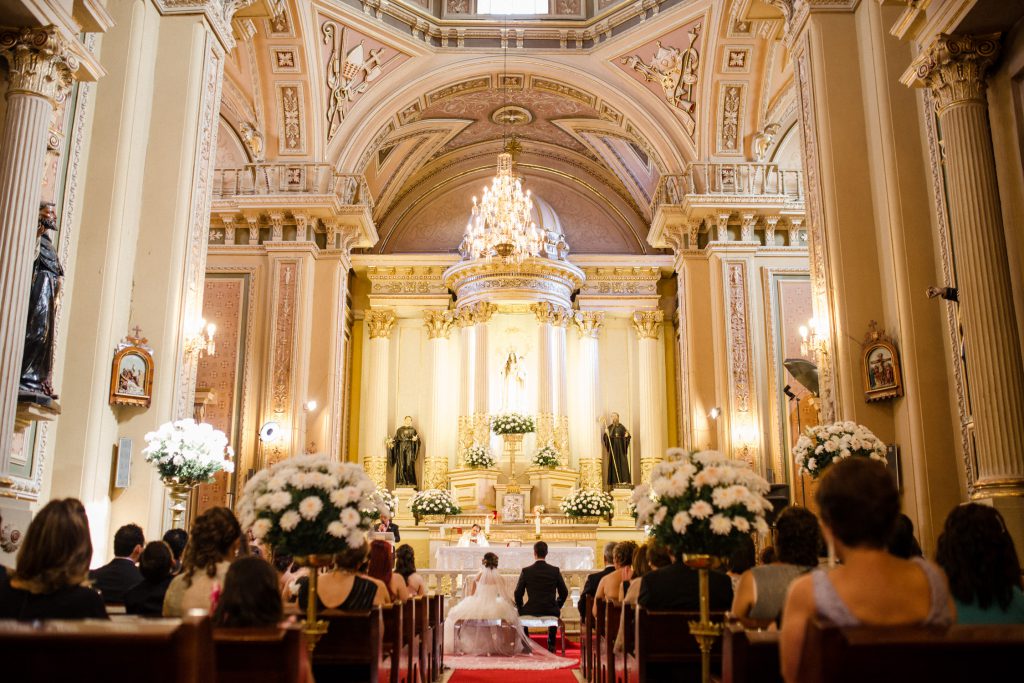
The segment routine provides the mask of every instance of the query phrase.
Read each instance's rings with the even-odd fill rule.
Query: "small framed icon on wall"
[[[149,407],[151,401],[154,372],[153,351],[147,344],[147,339],[141,336],[141,330],[136,326],[133,335],[126,336],[116,347],[112,365],[109,401],[109,405],[123,405]]]

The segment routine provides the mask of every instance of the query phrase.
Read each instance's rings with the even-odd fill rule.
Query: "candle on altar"
[[[490,533],[491,518],[492,517],[488,516],[485,519],[485,527],[484,531],[485,535],[489,535]]]
[[[535,532],[538,537],[541,532],[541,523],[539,513],[538,511],[535,516]]]

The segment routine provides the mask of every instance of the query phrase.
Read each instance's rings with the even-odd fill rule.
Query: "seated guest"
[[[822,542],[817,516],[805,508],[789,506],[780,513],[775,522],[775,547],[777,554],[772,562],[751,568],[740,577],[731,610],[732,615],[748,628],[767,628],[779,618],[790,583],[817,566],[818,552]]]
[[[887,551],[887,544],[899,514],[900,498],[894,479],[883,463],[863,457],[850,457],[832,464],[822,477],[816,496],[826,541],[833,546],[841,565],[830,571],[819,569],[797,579],[791,585],[783,611],[780,653],[783,677],[788,681],[797,680],[807,624],[814,617],[845,627],[857,626],[948,625],[955,619],[955,609],[942,570],[919,557],[908,560],[896,557]]]
[[[232,562],[226,574],[223,588],[211,621],[215,627],[244,628],[252,627],[268,628],[277,626],[284,619],[283,606],[277,584],[277,574],[273,566],[261,558],[254,556],[244,556]]]
[[[393,533],[394,537],[394,543],[400,543],[400,533],[399,526],[394,523],[389,512],[382,512],[379,521],[372,530],[382,533]]]
[[[628,588],[622,600],[623,604],[636,605],[642,584],[643,577],[653,571],[669,565],[671,561],[667,548],[651,540],[639,547],[633,558],[631,577]],[[622,652],[624,645],[623,636],[625,632],[625,611],[623,610],[620,619],[620,626],[614,646],[616,652]]]
[[[628,573],[630,579],[620,582],[618,593],[612,598],[617,602],[622,603],[626,594],[632,587],[634,579],[638,579],[650,570],[647,560],[648,543],[643,543],[638,545],[634,552]]]
[[[336,609],[348,611],[360,611],[367,610],[374,606],[384,606],[390,603],[387,588],[382,582],[359,575],[359,568],[367,558],[368,546],[364,544],[355,549],[347,548],[335,556],[335,564],[331,571],[318,576],[317,587],[318,609]],[[298,605],[305,609],[308,597],[308,577],[298,578]]]
[[[94,588],[98,590],[107,604],[124,602],[124,597],[127,591],[142,581],[143,577],[137,566],[145,541],[142,529],[138,525],[129,524],[119,528],[114,537],[114,559],[106,565],[90,572],[89,577]]]
[[[396,565],[395,572],[402,577],[405,581],[410,597],[415,597],[422,596],[427,594],[427,588],[426,583],[422,577],[416,570],[414,550],[409,544],[403,544],[396,549]]]
[[[76,499],[52,500],[36,514],[25,533],[14,570],[7,581],[0,583],[0,619],[16,619],[21,620],[107,618],[103,600],[97,592],[85,586],[92,549],[88,521],[83,505]]]
[[[535,562],[522,569],[513,595],[518,613],[522,616],[560,616],[562,607],[568,597],[568,590],[559,568],[547,563],[548,545],[543,541],[537,541],[533,547]],[[554,652],[557,628],[553,626],[548,628],[547,639],[547,650]],[[525,636],[529,638],[529,629],[524,626]],[[494,563],[498,558],[490,553]],[[485,557],[485,567],[489,558]]]
[[[888,552],[896,556],[905,559],[923,556],[923,552],[915,536],[913,523],[908,515],[901,513],[898,517],[892,534],[887,545]]]
[[[634,541],[626,541],[617,543],[613,552],[613,564],[615,571],[602,578],[595,593],[595,598],[593,610],[596,619],[597,611],[597,599],[620,601],[622,583],[629,580],[633,556],[638,546]]]
[[[370,543],[369,562],[366,573],[371,577],[381,581],[387,588],[392,602],[409,599],[410,595],[403,577],[393,571],[394,561],[394,552],[390,543],[382,540],[375,540]]]
[[[766,546],[761,552],[759,558],[759,564],[765,565],[770,564],[776,561],[776,552],[774,546]]]
[[[649,610],[666,610],[696,611],[700,609],[699,594],[699,574],[697,570],[683,564],[681,555],[677,557],[673,555],[671,564],[650,572],[644,576],[637,599],[637,604]],[[714,611],[725,611],[730,607],[733,596],[730,578],[724,573],[712,570],[709,574],[709,608]]]
[[[585,609],[587,596],[595,596],[600,581],[606,576],[615,570],[614,561],[614,549],[617,543],[613,541],[605,544],[603,553],[604,567],[601,571],[589,574],[579,596],[578,608],[582,622],[585,617],[584,613]]]
[[[1021,570],[1013,541],[998,510],[988,506],[971,503],[954,508],[946,518],[943,530],[938,539],[936,561],[945,570],[956,607],[957,624],[1024,624],[1024,597]]]
[[[140,557],[139,567],[143,580],[127,592],[124,597],[125,611],[129,614],[151,617],[161,617],[165,594],[174,576],[172,572],[174,565],[173,553],[165,541],[153,541],[147,544]]]
[[[735,593],[741,575],[756,565],[756,549],[751,535],[743,535],[734,548],[729,558],[727,570],[727,574],[732,582],[732,588]]]
[[[182,555],[187,544],[188,538],[188,532],[183,529],[175,528],[165,532],[162,539],[168,546],[172,553],[174,560],[173,574],[176,575],[181,572]]]
[[[294,563],[292,555],[282,554],[275,554],[273,562],[274,566],[279,574],[279,588],[281,596],[285,603],[294,603],[298,594],[298,579],[309,576],[309,568],[299,566]]]
[[[230,563],[237,553],[243,539],[240,525],[232,512],[224,507],[214,507],[201,514],[195,521],[188,544],[183,555],[182,572],[173,579],[166,593],[162,613],[167,617],[181,617],[196,608],[211,611],[215,608]]]

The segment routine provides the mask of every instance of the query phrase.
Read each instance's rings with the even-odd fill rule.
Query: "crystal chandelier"
[[[513,159],[511,151],[515,145],[514,141],[498,157],[497,174],[492,180],[490,187],[484,187],[480,203],[474,195],[472,212],[466,230],[466,241],[469,256],[473,259],[499,257],[506,263],[519,263],[526,257],[539,255],[543,242],[543,235],[532,220],[533,203],[529,191],[523,192],[521,180],[513,174]]]

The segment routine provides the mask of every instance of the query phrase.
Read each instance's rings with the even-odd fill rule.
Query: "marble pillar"
[[[454,323],[460,330],[460,363],[458,421],[456,443],[456,465],[460,466],[466,450],[473,445],[472,414],[472,396],[473,388],[471,384],[474,365],[473,358],[473,319],[470,307],[462,307],[455,310]]]
[[[365,323],[369,335],[367,385],[365,389],[365,430],[363,438],[363,450],[364,468],[371,478],[380,486],[386,486],[387,470],[388,407],[390,335],[395,326],[396,316],[391,310],[366,310]]]
[[[660,357],[663,352],[661,337],[664,315],[662,310],[644,310],[633,313],[632,323],[638,339],[639,359],[639,417],[640,481],[648,482],[654,465],[662,460],[665,451],[666,415],[665,411],[666,383]],[[639,480],[634,472],[634,481]]]
[[[538,390],[536,428],[536,441],[538,448],[549,444],[558,449],[562,465],[567,465],[568,451],[565,389],[566,351],[566,329],[572,313],[564,307],[547,302],[531,304],[531,310],[535,315],[538,322]]]
[[[574,320],[579,336],[578,357],[579,371],[578,399],[580,403],[580,414],[584,423],[582,438],[575,446],[579,457],[580,479],[583,486],[589,489],[602,489],[602,450],[599,396],[599,336],[604,323],[605,313],[600,311],[576,312]]]
[[[1024,491],[1024,371],[1012,297],[1010,269],[998,190],[986,94],[986,74],[999,49],[998,36],[941,35],[932,47],[920,55],[914,65],[917,78],[931,89],[943,138],[950,225],[954,249],[970,398],[975,427],[977,469],[973,495],[975,499],[1009,495],[1020,496]]]
[[[448,467],[451,445],[447,406],[451,398],[449,377],[448,358],[450,351],[450,334],[455,321],[455,313],[449,310],[426,310],[424,314],[424,324],[427,332],[431,374],[430,394],[431,398],[431,407],[428,431],[424,438],[425,450],[423,465],[423,484],[425,488],[443,488],[448,475]]]
[[[36,233],[49,125],[56,101],[68,93],[78,61],[55,27],[14,29],[0,32],[0,57],[7,65],[8,84],[6,114],[0,142],[0,285],[0,474],[6,470],[14,427],[28,310],[28,297],[37,240]]]
[[[475,443],[487,444],[490,438],[489,414],[490,410],[490,370],[489,366],[490,354],[488,339],[488,328],[490,320],[497,310],[497,305],[489,302],[479,302],[472,305],[473,333],[473,374],[470,380],[473,388],[472,397],[472,429]]]

